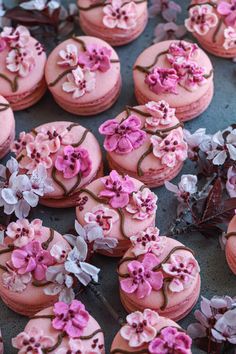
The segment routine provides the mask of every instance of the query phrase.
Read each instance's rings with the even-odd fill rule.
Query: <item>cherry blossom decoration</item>
[[[224,39],[223,47],[227,50],[231,49],[236,47],[236,30],[232,27],[228,27],[224,29]]]
[[[136,26],[138,13],[137,15],[137,6],[134,1],[131,1],[127,3],[123,3],[123,1],[121,0],[111,0],[111,2],[103,7],[103,23],[106,27],[111,29],[116,28],[127,30],[132,28]]]
[[[137,256],[148,253],[153,253],[156,257],[160,257],[163,252],[166,245],[166,237],[164,236],[159,236],[159,229],[155,227],[150,227],[145,230],[140,232],[135,235],[130,237],[130,241],[131,241],[133,246],[132,248],[132,252],[136,256]]]
[[[225,19],[224,19],[227,26],[230,26],[235,27],[236,23],[236,1],[234,0],[230,0],[229,2],[225,1],[220,1],[218,4],[217,8],[217,12],[221,15],[225,17]]]
[[[199,35],[203,36],[208,33],[210,29],[216,27],[218,23],[218,18],[216,14],[214,13],[214,9],[211,5],[207,4],[202,4],[204,5],[197,5],[193,7],[190,8],[189,12],[189,16],[190,17],[185,20],[185,25],[188,31],[192,32],[196,32]]]
[[[72,72],[68,74],[67,75],[67,81],[66,81],[62,84],[62,88],[65,92],[73,94],[73,98],[76,99],[80,98],[82,96],[86,93],[92,92],[95,89],[96,83],[95,73],[93,72],[88,69],[82,69],[79,65],[76,69],[72,70]]]
[[[33,327],[26,332],[22,332],[12,339],[12,344],[14,348],[19,349],[20,354],[21,353],[26,353],[30,351],[33,353],[33,352],[38,353],[43,353],[44,349],[52,347],[55,343],[55,340],[48,336],[44,335],[44,333],[41,329],[34,327]]]
[[[150,117],[146,118],[145,126],[154,130],[156,130],[159,126],[160,125],[168,125],[172,123],[174,118],[175,118],[175,109],[170,107],[168,103],[166,101],[162,100],[157,102],[153,101],[149,102],[145,105],[147,112],[150,113]]]
[[[110,58],[112,54],[112,51],[106,47],[101,47],[96,44],[91,44],[86,46],[86,50],[85,52],[81,52],[78,57],[78,62],[81,66],[91,70],[91,71],[95,71],[97,70],[102,72],[106,72],[110,69],[111,63]]]
[[[47,173],[45,167],[41,164],[38,165],[36,169],[33,170],[31,176],[19,174],[19,164],[13,157],[7,162],[6,167],[0,164],[0,207],[4,207],[4,213],[10,215],[14,213],[20,219],[28,216],[31,207],[36,207],[39,201],[39,197],[43,196],[45,194],[53,191],[51,184],[51,180],[47,177]]]
[[[108,208],[101,204],[99,205],[94,207],[91,211],[86,213],[84,219],[86,223],[91,224],[96,224],[102,228],[104,235],[106,235],[110,233],[112,229],[114,223],[115,223],[119,220],[119,216],[117,212],[115,210]]]
[[[146,75],[145,79],[145,83],[149,86],[150,90],[157,94],[166,93],[172,93],[177,94],[177,86],[179,78],[175,69],[171,68],[162,68],[155,66],[151,71],[151,72]]]
[[[158,197],[152,192],[147,188],[145,188],[141,191],[138,191],[133,193],[129,203],[126,207],[126,211],[131,214],[133,219],[142,220],[144,220],[156,213],[157,207],[157,203]]]
[[[34,239],[40,238],[42,235],[42,221],[39,219],[34,219],[31,223],[26,219],[20,219],[15,222],[11,222],[8,226],[6,230],[6,235],[12,240],[14,245],[17,247],[21,247],[25,246],[31,241]]]

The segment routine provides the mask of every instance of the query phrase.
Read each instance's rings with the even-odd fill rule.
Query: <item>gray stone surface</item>
[[[126,104],[132,105],[136,104],[133,92],[132,65],[139,54],[152,43],[153,30],[159,19],[150,20],[144,33],[135,41],[129,45],[117,49],[121,61],[123,81],[122,91],[118,101],[111,109],[99,115],[86,118],[74,116],[60,109],[48,92],[41,101],[33,107],[24,111],[16,113],[16,121],[17,133],[23,130],[27,131],[34,127],[46,122],[64,120],[79,122],[92,130],[102,144],[102,139],[98,133],[98,126],[107,119],[112,118],[122,111]],[[235,278],[228,268],[224,254],[221,250],[217,238],[209,240],[198,234],[194,233],[187,235],[179,236],[178,239],[194,250],[201,267],[202,281],[201,295],[209,297],[215,294],[222,295],[227,294],[232,296],[236,295]],[[230,60],[225,60],[211,56],[214,65],[215,75],[215,94],[211,105],[207,111],[198,118],[186,124],[187,128],[193,131],[200,127],[207,127],[208,131],[212,133],[224,128],[235,122],[235,113],[236,109],[235,90],[236,83],[235,66]],[[121,316],[126,316],[119,299],[116,266],[117,260],[100,256],[95,256],[94,263],[101,268],[101,275],[99,288],[110,302],[114,308]],[[44,224],[64,233],[73,226],[75,215],[74,209],[59,210],[38,206],[32,213],[31,218],[37,217],[42,218]],[[105,332],[107,353],[113,338],[119,327],[100,303],[96,299],[92,293],[86,292],[80,296],[91,313],[98,321]],[[11,346],[11,338],[24,329],[27,319],[14,313],[0,301],[0,324],[3,334],[6,354],[16,353]],[[176,203],[172,195],[163,187],[155,190],[159,198],[159,205],[157,213],[157,225],[160,229],[162,234],[166,232],[176,213]],[[179,323],[185,328],[194,320],[193,311]],[[194,166],[190,163],[186,163],[182,173],[194,173]],[[189,1],[183,0],[176,1],[186,9]],[[185,9],[179,18],[180,22],[186,14]],[[194,349],[194,353],[201,353],[198,349]],[[180,180],[177,176],[176,181]]]

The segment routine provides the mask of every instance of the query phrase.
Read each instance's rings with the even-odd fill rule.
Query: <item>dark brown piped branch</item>
[[[38,287],[43,287],[48,285],[52,283],[49,281],[45,282],[41,282],[34,280],[32,283],[33,286]]]
[[[0,103],[0,112],[4,111],[10,108],[10,104],[4,103]]]
[[[144,131],[148,134],[160,136],[162,138],[166,137],[170,131],[171,131],[180,127],[183,127],[184,126],[182,122],[179,122],[179,123],[175,125],[168,128],[162,129],[163,130],[158,130],[154,131],[147,129],[144,128],[143,131]]]
[[[59,334],[58,337],[56,344],[53,346],[52,347],[43,349],[43,351],[45,354],[48,353],[52,352],[60,346],[64,337],[66,336],[66,333],[62,332],[64,333]]]
[[[228,233],[227,233],[223,236],[227,239],[229,239],[231,237],[236,237],[236,232],[230,232]]]
[[[76,66],[72,67],[71,67],[68,69],[59,74],[55,80],[50,83],[49,84],[50,88],[51,87],[55,86],[58,82],[68,74],[72,72],[72,70],[76,69],[78,67]]]
[[[84,142],[86,138],[88,133],[89,133],[89,130],[87,129],[86,128],[80,140],[78,140],[80,141],[71,145],[74,147],[78,147]]]
[[[11,252],[13,251],[15,247],[13,246],[15,245],[8,245],[8,247],[4,249],[0,250],[0,255]]]
[[[212,39],[213,43],[216,43],[216,38],[218,34],[223,23],[223,21],[224,20],[220,19],[216,28],[213,34]]]
[[[91,339],[95,336],[100,333],[103,333],[103,330],[101,329],[97,329],[97,330],[92,333],[92,334],[86,336],[82,336],[81,335],[80,340],[87,340]]]
[[[126,110],[130,111],[128,112],[132,112],[132,111],[141,115],[145,117],[150,117],[150,114],[146,112],[144,112],[134,107],[128,106],[126,106]]]
[[[36,129],[32,129],[31,132],[33,135],[37,136],[38,132],[37,133]]]
[[[123,212],[121,208],[118,208],[117,211],[119,213],[120,219],[120,230],[122,234],[125,238],[129,239],[130,238],[126,235],[125,231],[124,226],[125,217]]]
[[[78,123],[73,123],[71,124],[67,127],[68,132],[69,131],[70,132],[74,127],[79,126],[81,125]]]
[[[137,172],[139,177],[143,176],[143,171],[141,167],[141,165],[144,159],[151,153],[152,153],[153,149],[152,143],[147,150],[145,151],[147,152],[144,152],[138,161],[137,168]]]
[[[177,246],[173,248],[169,253],[162,261],[161,263],[160,263],[151,270],[156,271],[157,271],[161,269],[162,264],[166,263],[166,261],[167,263],[172,254],[179,250],[183,250],[188,251],[193,254],[195,253],[189,248],[184,246]]]
[[[85,42],[78,37],[74,35],[73,34],[72,39],[78,43],[82,46],[83,51],[86,51],[86,46]]]
[[[46,239],[48,240],[42,243],[42,248],[45,250],[47,250],[49,246],[49,245],[52,241],[54,237],[54,231],[51,227],[50,230],[50,235],[48,239]]]
[[[210,78],[213,74],[213,69],[208,73],[210,74],[207,74],[203,75],[205,79],[206,79]]]
[[[126,257],[121,260],[118,264],[118,266],[117,273],[119,277],[124,278],[128,278],[130,275],[127,273],[120,273],[119,270],[120,267],[123,263],[137,260],[139,258],[136,256],[134,257]]]
[[[60,181],[58,179],[56,175],[57,171],[55,167],[55,165],[52,170],[52,178],[57,185],[63,190],[64,194],[65,197],[67,194],[67,190],[63,183]]]
[[[81,182],[81,173],[78,173],[77,178],[77,180],[75,184],[67,193],[67,195],[69,195],[73,193],[79,186]]]
[[[0,269],[4,271],[8,272],[8,268],[0,264]]]
[[[107,204],[108,204],[108,200],[107,199],[103,199],[98,197],[91,191],[89,189],[83,188],[84,189],[80,189],[79,194],[80,195],[81,193],[85,193],[87,194],[96,201],[100,203]]]
[[[199,3],[197,3],[189,5],[187,9],[189,10],[190,9],[198,5],[199,6],[200,5],[201,6],[205,5],[209,5],[215,8],[217,7],[217,4],[210,2],[206,2],[202,3],[197,4]]]
[[[111,59],[110,62],[113,63],[120,63],[120,60],[118,59]]]
[[[163,282],[162,291],[164,299],[163,305],[160,308],[162,311],[165,310],[168,304],[168,294],[167,296],[168,288],[169,284],[172,279],[173,278],[165,278]]]
[[[135,69],[145,73],[149,73],[149,71],[152,67],[156,65],[159,58],[159,57],[168,53],[168,50],[161,52],[157,54],[153,62],[153,63],[148,66],[143,66],[137,65],[134,67],[134,71]]]
[[[140,190],[142,192],[145,188],[149,188],[144,184],[139,188],[139,192]]]
[[[2,73],[0,73],[0,78],[4,79],[6,81],[10,84],[12,91],[12,92],[16,92],[18,89],[18,76],[14,76],[16,77],[12,80],[4,74]]]
[[[56,317],[53,315],[36,315],[31,317],[30,316],[30,320],[37,319],[53,319]]]

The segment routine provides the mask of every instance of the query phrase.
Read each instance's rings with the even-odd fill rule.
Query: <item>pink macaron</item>
[[[133,235],[155,224],[155,220],[157,205],[157,196],[153,193],[144,185],[139,181],[128,176],[121,176],[114,169],[110,175],[96,180],[87,186],[81,193],[81,198],[87,196],[87,200],[83,205],[76,208],[77,219],[82,226],[93,223],[97,224],[102,228],[105,238],[116,240],[116,245],[110,252],[100,251],[98,252],[110,256],[121,257],[131,245],[130,238]]]
[[[151,227],[141,232],[130,238],[132,245],[130,249],[124,255],[118,266],[118,271],[120,287],[120,295],[122,304],[129,313],[137,310],[142,311],[147,308],[157,311],[160,315],[171,319],[177,321],[185,317],[191,310],[196,303],[198,299],[200,291],[200,269],[192,251],[181,243],[173,239],[163,236],[159,236],[159,229]]]
[[[74,37],[63,42],[55,48],[49,56],[46,66],[45,75],[48,86],[56,101],[62,108],[71,113],[84,116],[97,114],[106,110],[112,106],[119,96],[121,85],[120,64],[118,56],[112,47],[103,40],[93,37],[81,36],[83,37]]]
[[[0,295],[2,300],[9,308],[18,313],[26,316],[30,316],[55,303],[58,299],[60,288],[53,290],[47,280],[47,269],[53,269],[57,266],[61,267],[67,255],[71,248],[67,241],[57,232],[52,229],[43,226],[41,220],[36,219],[31,222],[25,219],[21,219],[9,224],[5,232],[4,242],[0,247]]]
[[[142,105],[150,101],[166,100],[171,107],[176,109],[176,115],[182,121],[186,121],[196,117],[206,110],[212,100],[214,88],[213,83],[213,70],[211,62],[209,58],[196,44],[183,41],[164,41],[151,46],[142,52],[136,61],[133,70],[135,93],[138,103]]]
[[[44,77],[44,70],[46,62],[46,55],[43,47],[37,40],[32,37],[26,27],[20,25],[14,29],[11,27],[4,27],[2,32],[0,34],[0,65],[1,69],[0,76],[0,94],[8,100],[13,110],[22,110],[31,106],[41,99],[47,88]]]
[[[226,237],[227,240],[225,248],[225,251],[227,262],[230,268],[235,275],[236,273],[236,216],[234,216],[230,222],[228,226]]]
[[[142,33],[146,26],[148,19],[147,0],[130,0],[126,1],[122,0],[100,1],[86,0],[78,0],[78,6],[80,11],[80,15],[79,19],[82,30],[88,35],[98,37],[105,40],[113,46],[117,46],[124,45],[134,40]]]
[[[156,312],[149,309],[146,309],[142,312],[137,311],[130,314],[126,317],[126,322],[122,327],[115,337],[112,343],[110,354],[116,354],[129,353],[160,354],[181,353],[190,354],[192,353],[191,348],[192,340],[178,324],[167,318],[159,316]]]
[[[115,169],[122,174],[127,174],[139,180],[149,187],[157,187],[163,185],[165,181],[173,179],[179,173],[183,166],[183,162],[187,157],[187,145],[183,139],[183,131],[182,126],[175,114],[175,109],[171,108],[167,102],[162,100],[157,102],[149,102],[145,105],[134,107],[129,107],[115,118],[107,121],[102,124],[99,129],[100,133],[105,136],[104,147],[107,152],[107,158],[111,169]]]
[[[77,202],[79,189],[83,188],[93,180],[103,175],[102,153],[97,140],[91,132],[78,123],[60,121],[56,122],[47,123],[34,129],[29,133],[21,132],[18,140],[12,144],[12,150],[15,154],[22,172],[32,175],[36,169],[40,169],[42,165],[46,170],[42,177],[44,181],[44,186],[48,187],[45,193],[41,194],[40,203],[50,207],[62,208],[75,206]]]
[[[10,147],[15,137],[15,121],[13,113],[9,103],[4,97],[0,96],[0,159],[4,157],[10,150]]]
[[[235,16],[236,12],[235,7],[235,2],[232,0],[216,0],[207,2],[203,0],[192,0],[189,9],[189,16],[185,21],[185,25],[188,31],[190,31],[204,49],[209,52],[217,56],[227,58],[234,58],[236,55],[236,25]]]
[[[41,353],[64,354],[88,354],[92,353],[101,354],[105,354],[104,339],[103,331],[97,322],[88,312],[83,304],[77,300],[73,300],[70,306],[63,302],[56,302],[53,307],[49,307],[41,311],[30,319],[23,332],[19,333],[16,337],[12,339],[12,344],[14,348],[18,349],[18,353]]]

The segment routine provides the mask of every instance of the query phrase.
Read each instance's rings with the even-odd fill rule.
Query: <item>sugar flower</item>
[[[99,47],[99,46],[95,44],[91,44],[86,47],[86,51],[79,54],[78,61],[80,65],[91,70],[91,71],[95,71],[98,70],[102,72],[105,72],[110,69],[111,64],[110,63],[110,58],[112,53],[111,50],[106,47]]]
[[[156,130],[159,125],[168,125],[172,123],[173,119],[175,116],[175,109],[170,107],[168,103],[166,101],[162,100],[157,102],[152,101],[147,103],[145,106],[148,113],[150,113],[151,117],[147,117],[146,120],[145,126],[153,128],[153,130],[155,130],[154,128],[156,128]]]
[[[104,147],[107,151],[111,152],[113,151],[119,154],[126,154],[140,147],[144,142],[146,137],[146,133],[141,130],[141,121],[138,117],[134,115],[130,115],[127,119],[119,123],[115,119],[107,121],[100,126],[99,131],[101,134],[105,135]]]
[[[147,297],[153,291],[151,290],[157,291],[161,289],[163,285],[163,274],[159,271],[153,271],[153,268],[159,264],[158,258],[154,254],[148,253],[144,256],[142,263],[135,260],[128,263],[128,269],[129,277],[121,280],[120,283],[121,289],[125,292],[130,294],[135,293],[137,294],[137,298],[141,299]]]
[[[223,47],[227,50],[231,49],[236,47],[236,30],[232,27],[228,27],[224,29],[224,39]]]
[[[127,324],[122,327],[120,331],[121,337],[128,341],[130,347],[135,348],[141,346],[142,344],[151,342],[155,337],[157,333],[155,326],[158,324],[159,316],[157,312],[147,309],[145,309],[143,313],[138,311],[134,312],[130,314],[126,317]]]
[[[26,27],[19,25],[15,29],[11,27],[4,27],[2,32],[1,33],[1,37],[6,40],[7,43],[9,43],[10,47],[14,48],[17,47],[23,48],[24,47],[28,44],[30,37],[30,33]]]
[[[128,213],[132,214],[133,219],[144,220],[152,216],[156,212],[157,208],[157,203],[158,197],[152,192],[147,188],[145,188],[141,191],[138,191],[133,193],[129,203],[126,207],[126,211],[128,211]]]
[[[178,255],[171,255],[169,263],[165,263],[161,265],[164,271],[167,275],[171,275],[173,278],[170,283],[169,285],[169,289],[173,292],[180,292],[191,285],[200,270],[199,266],[196,260],[192,257],[186,257]]]
[[[77,65],[78,63],[78,52],[77,47],[73,44],[67,44],[66,49],[63,49],[59,51],[59,55],[60,59],[57,63],[59,65],[65,67],[73,67]]]
[[[129,202],[129,198],[131,194],[135,191],[135,187],[133,182],[131,178],[128,176],[121,177],[115,170],[113,170],[108,177],[101,178],[101,182],[102,182],[105,188],[99,193],[99,197],[104,197],[109,199],[109,204],[114,208],[122,208],[126,206]]]
[[[176,165],[178,161],[184,161],[187,157],[187,144],[184,142],[182,134],[179,130],[175,130],[168,134],[168,136],[163,139],[159,137],[154,135],[151,137],[151,141],[153,145],[153,155],[160,159],[162,164],[166,165],[171,168],[175,166]]]
[[[93,348],[92,350],[87,350],[84,348],[84,344],[82,340],[74,338],[70,338],[68,344],[68,346],[64,347],[60,347],[56,352],[56,354],[68,354],[69,351],[69,354],[92,354],[100,354],[101,352],[99,348],[98,350],[94,347],[96,347],[96,345],[102,348],[103,346],[103,345],[98,343],[94,343],[92,344]],[[69,345],[69,350],[68,348]]]
[[[60,149],[61,145],[69,145],[71,142],[72,137],[68,130],[62,126],[60,126],[56,128],[53,126],[47,127],[49,128],[41,127],[38,131],[38,133],[36,138],[37,142],[47,143],[48,146],[51,153],[55,153]]]
[[[185,20],[185,25],[188,31],[192,32],[196,32],[197,34],[202,36],[208,33],[210,29],[215,27],[218,23],[218,19],[217,15],[212,11],[214,11],[212,6],[207,4],[203,4],[202,6],[201,4],[190,8],[189,13],[189,18]]]
[[[172,93],[176,94],[177,92],[177,85],[179,78],[175,69],[171,68],[166,68],[154,67],[151,71],[151,72],[146,75],[145,79],[145,83],[149,86],[150,90],[157,94],[166,93]]]
[[[148,253],[153,253],[156,257],[160,257],[164,250],[166,243],[166,237],[164,236],[159,236],[159,229],[155,227],[150,227],[145,230],[138,233],[134,236],[130,236],[130,240],[133,246],[132,251],[136,257],[137,256]]]
[[[99,204],[92,209],[91,212],[87,212],[84,217],[85,222],[89,224],[94,224],[94,223],[98,225],[102,228],[104,235],[106,235],[110,233],[112,229],[113,224],[117,222],[119,220],[119,216],[117,212],[114,210],[106,207],[105,205]],[[78,225],[78,222],[75,223]]]
[[[11,146],[11,151],[15,153],[18,156],[22,151],[26,149],[26,146],[30,143],[34,141],[34,139],[33,135],[29,133],[22,132],[19,134],[19,138],[15,141],[13,143]]]
[[[188,175],[183,175],[181,176],[181,180],[178,184],[178,186],[175,185],[168,181],[165,182],[165,185],[166,189],[174,193],[179,201],[182,202],[187,202],[192,194],[196,193],[197,191],[197,182],[198,180],[196,175],[186,174]]]
[[[73,99],[77,99],[83,96],[85,93],[93,91],[95,89],[96,83],[95,73],[87,69],[82,69],[78,66],[76,69],[72,70],[72,73],[67,74],[67,81],[66,81],[62,84],[62,88],[65,92],[74,94],[73,95]]]
[[[13,243],[16,247],[22,247],[24,246],[34,239],[40,238],[42,235],[42,221],[38,219],[33,220],[31,223],[26,219],[20,219],[22,220],[18,220],[15,222],[11,222],[8,226],[6,231],[6,235],[11,239],[12,239]]]
[[[54,304],[53,310],[55,317],[52,321],[52,325],[54,329],[59,330],[64,332],[71,338],[78,338],[82,335],[84,330],[88,323],[89,319],[89,314],[86,310],[84,305],[78,300],[73,300],[71,304],[69,305],[62,302],[58,302]]]
[[[91,159],[90,159],[88,151],[86,149],[79,147],[75,148],[69,145],[65,147],[64,146],[63,152],[64,153],[58,156],[57,157],[55,161],[55,166],[57,170],[63,173],[63,177],[66,179],[70,179],[76,176],[77,176],[80,172],[82,177],[87,177],[91,171],[92,165]]]
[[[45,349],[49,348],[55,345],[55,340],[52,338],[48,336],[44,335],[44,331],[40,329],[35,327],[31,327],[27,332],[22,332],[12,339],[12,344],[14,348],[19,349],[19,353],[30,353],[28,352],[41,354],[43,353]]]
[[[46,169],[50,168],[52,165],[52,160],[50,156],[50,150],[48,144],[45,142],[38,141],[37,138],[34,141],[27,144],[26,149],[26,153],[21,160],[19,164],[21,168],[26,169],[31,173],[32,173],[34,169],[36,169],[39,164],[40,164],[44,165]]]
[[[16,73],[21,77],[27,77],[35,66],[35,60],[32,54],[32,52],[27,49],[23,48],[18,48],[17,50],[13,49],[9,52],[6,58],[6,64],[7,69],[11,72]]]
[[[180,77],[179,84],[180,85],[186,89],[186,90],[193,91],[197,90],[199,86],[202,86],[207,83],[207,80],[205,76],[206,74],[205,68],[200,66],[197,64],[193,62],[187,62],[180,67],[182,68],[176,67],[176,68]]]
[[[197,57],[199,50],[199,48],[197,44],[184,41],[181,41],[177,42],[172,42],[169,47],[168,51],[167,56],[168,61],[172,64],[177,63],[182,63],[185,61],[193,60]]]
[[[225,1],[221,1],[218,3],[217,10],[219,14],[225,17],[225,22],[227,26],[230,26],[235,27],[236,23],[236,0],[230,0],[229,2]]]
[[[126,4],[124,4],[122,0],[111,0],[111,2],[103,7],[103,12],[104,14],[103,19],[103,23],[106,27],[111,28],[117,28],[125,30],[132,28],[136,25],[137,19],[137,6],[134,1],[132,1]]]
[[[12,292],[21,293],[26,289],[28,284],[31,282],[32,277],[31,273],[22,274],[18,274],[18,272],[9,264],[7,264],[7,272],[2,273],[2,282],[4,287]]]

